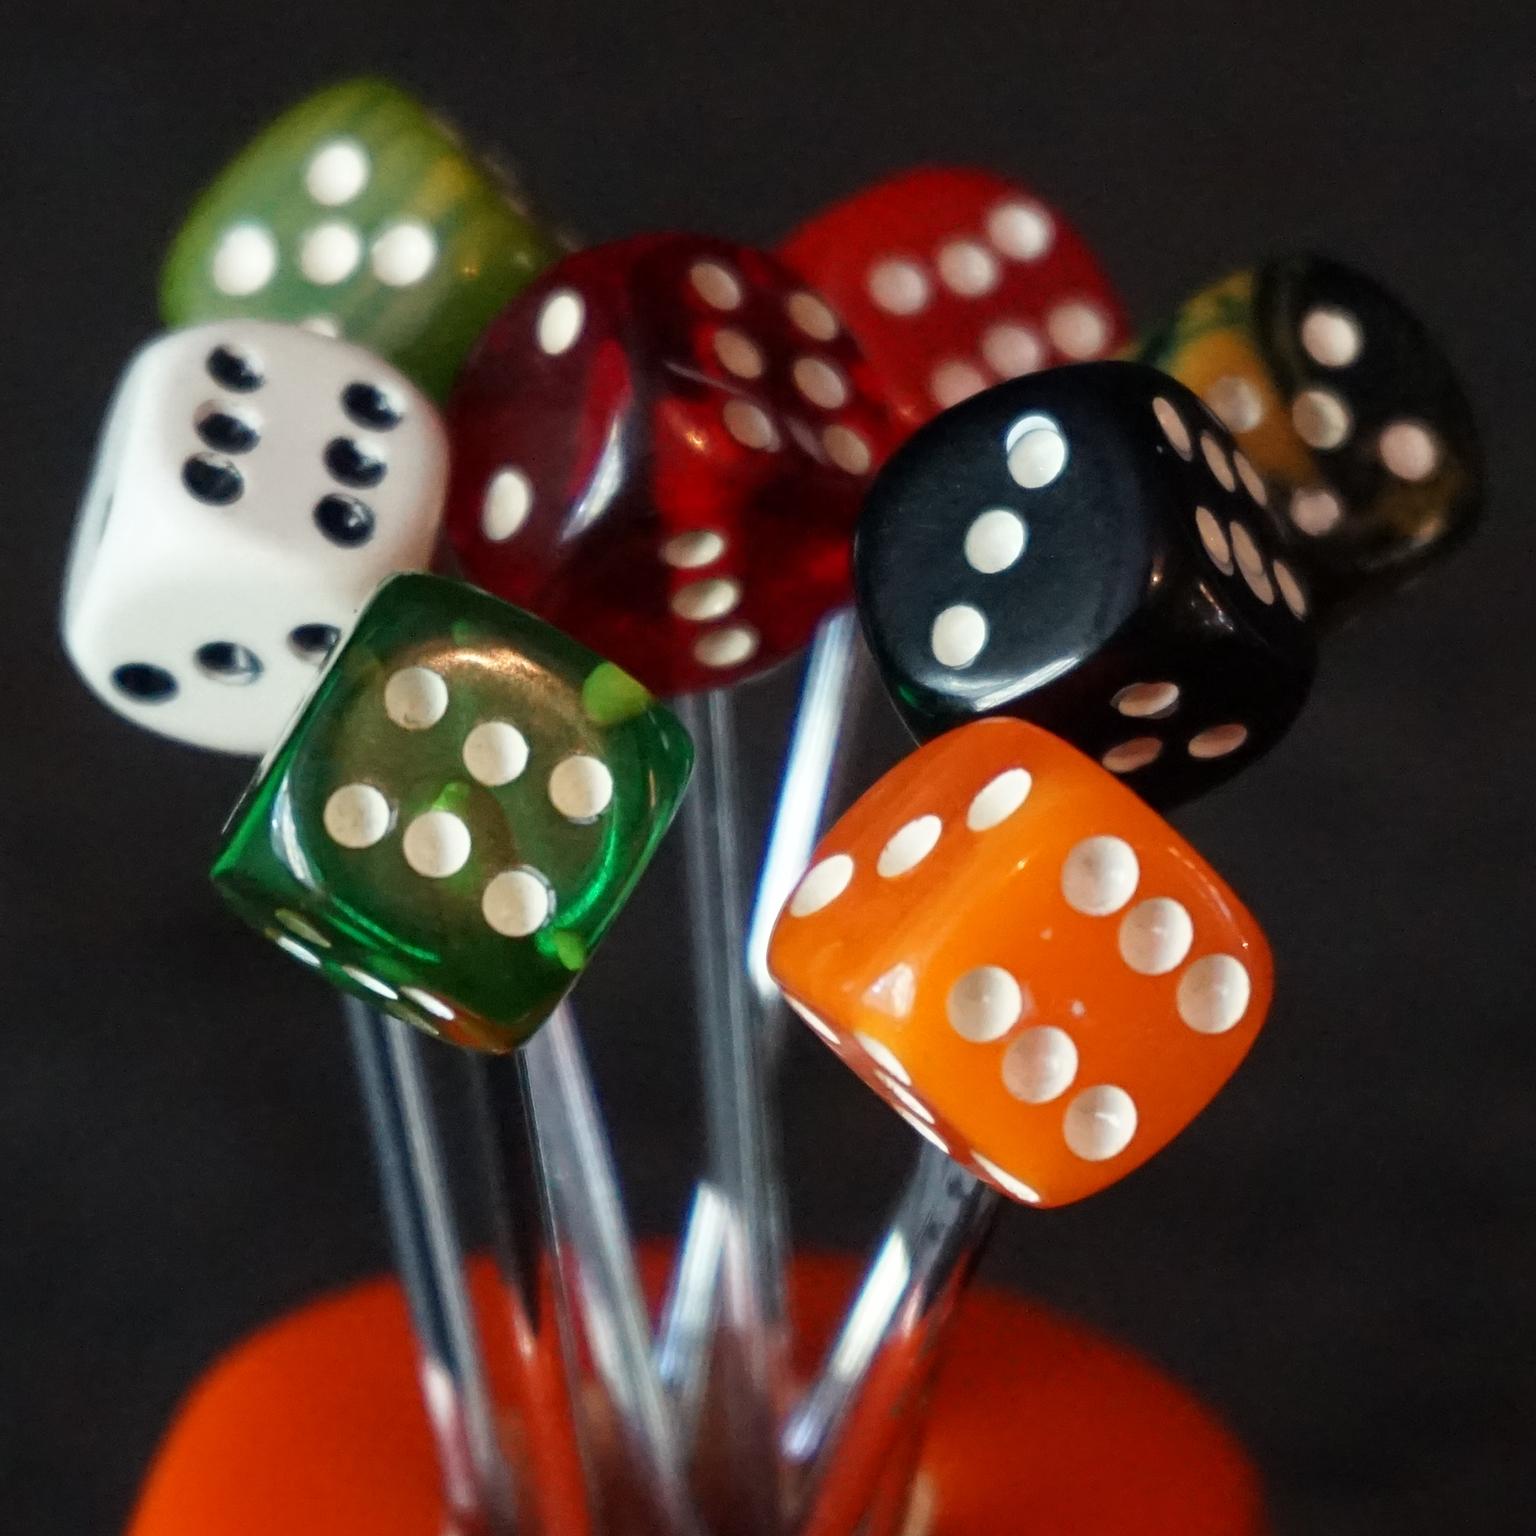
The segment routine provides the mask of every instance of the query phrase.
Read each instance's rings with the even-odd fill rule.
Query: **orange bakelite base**
[[[1018,1298],[978,1289],[965,1300],[949,1337],[921,1459],[923,1468],[905,1530],[911,1536],[1258,1536],[1267,1529],[1257,1475],[1236,1441],[1187,1391],[1119,1347]],[[158,1451],[127,1536],[439,1536],[444,1524],[432,1448],[419,1399],[406,1311],[397,1285],[382,1279],[356,1286],[285,1317],[235,1348],[195,1387]],[[802,1342],[800,1367],[809,1371],[857,1275],[848,1259],[802,1258],[796,1262],[791,1295]],[[495,1278],[488,1264],[477,1263],[472,1279],[487,1316],[493,1315]],[[647,1282],[659,1293],[668,1256],[655,1250],[643,1256]]]

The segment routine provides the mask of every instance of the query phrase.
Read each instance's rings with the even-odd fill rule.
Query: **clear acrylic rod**
[[[794,1529],[798,1536],[847,1536],[864,1516],[923,1409],[943,1332],[992,1228],[1001,1198],[936,1148],[925,1146],[875,1257],[814,1382],[785,1422],[780,1446],[796,1488]]]
[[[446,1503],[457,1524],[469,1533],[510,1536],[514,1529],[513,1478],[503,1452],[464,1269],[463,1254],[429,1086],[421,1057],[423,1040],[410,1026],[378,1013],[348,996],[344,1005],[382,1188],[395,1257],[416,1337],[424,1401],[437,1452]]]

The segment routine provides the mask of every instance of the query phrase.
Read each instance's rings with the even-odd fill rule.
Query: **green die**
[[[454,1042],[500,1053],[522,1044],[561,999],[624,903],[672,819],[692,769],[692,743],[677,719],[630,676],[531,615],[465,585],[430,575],[404,574],[382,585],[232,817],[212,879],[238,912],[296,958],[373,1004]]]
[[[230,164],[198,202],[173,244],[162,275],[162,312],[172,327],[238,316],[305,324],[356,342],[387,358],[435,397],[446,394],[466,354],[497,311],[559,253],[559,242],[515,205],[503,183],[468,155],[453,133],[410,96],[386,82],[364,78],[329,87],[279,117]]]

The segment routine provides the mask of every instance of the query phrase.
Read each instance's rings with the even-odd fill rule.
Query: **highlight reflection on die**
[[[365,1000],[447,1039],[491,1051],[509,1051],[535,1030],[568,990],[627,898],[671,821],[688,779],[693,749],[681,725],[636,680],[534,617],[455,581],[402,574],[375,595],[283,742],[272,752],[233,818],[212,877],[237,911],[289,954]]]
[[[364,349],[295,327],[238,319],[171,332],[150,343],[133,358],[112,401],[76,532],[65,589],[63,628],[66,650],[89,686],[112,708],[162,735],[217,750],[259,755],[276,739],[365,598],[387,574],[427,565],[437,540],[447,476],[447,445],[435,408],[401,373]]]
[[[1140,354],[1193,389],[1219,414],[1275,491],[1275,508],[1323,612],[1346,611],[1359,601],[1396,586],[1467,537],[1480,514],[1484,488],[1480,445],[1465,394],[1440,346],[1405,305],[1372,277],[1340,262],[1318,255],[1296,255],[1234,274],[1189,298],[1168,324],[1151,332]]]
[[[1249,1050],[1267,1012],[1272,984],[1269,949],[1254,919],[1198,853],[1115,777],[1044,731],[1018,720],[973,722],[928,743],[883,777],[829,831],[775,927],[768,959],[773,975],[807,1023],[917,1131],[1015,1200],[1040,1205],[1066,1204],[1117,1181],[1164,1146],[1211,1100]]]

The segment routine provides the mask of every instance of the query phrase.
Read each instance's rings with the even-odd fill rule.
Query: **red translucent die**
[[[872,389],[869,366],[832,310],[768,254],[722,241],[686,235],[651,235],[578,252],[547,271],[497,318],[462,373],[448,412],[453,461],[448,530],[466,576],[500,597],[534,611],[668,695],[731,683],[798,650],[827,611],[849,600],[851,533],[863,492],[891,443],[888,410]]]
[[[902,173],[824,211],[796,231],[779,249],[785,261],[816,286],[842,314],[877,372],[900,420],[909,430],[994,383],[1057,364],[1095,359],[1116,353],[1129,337],[1124,307],[1085,241],[1059,212],[1017,182],[974,169],[928,168]]]

